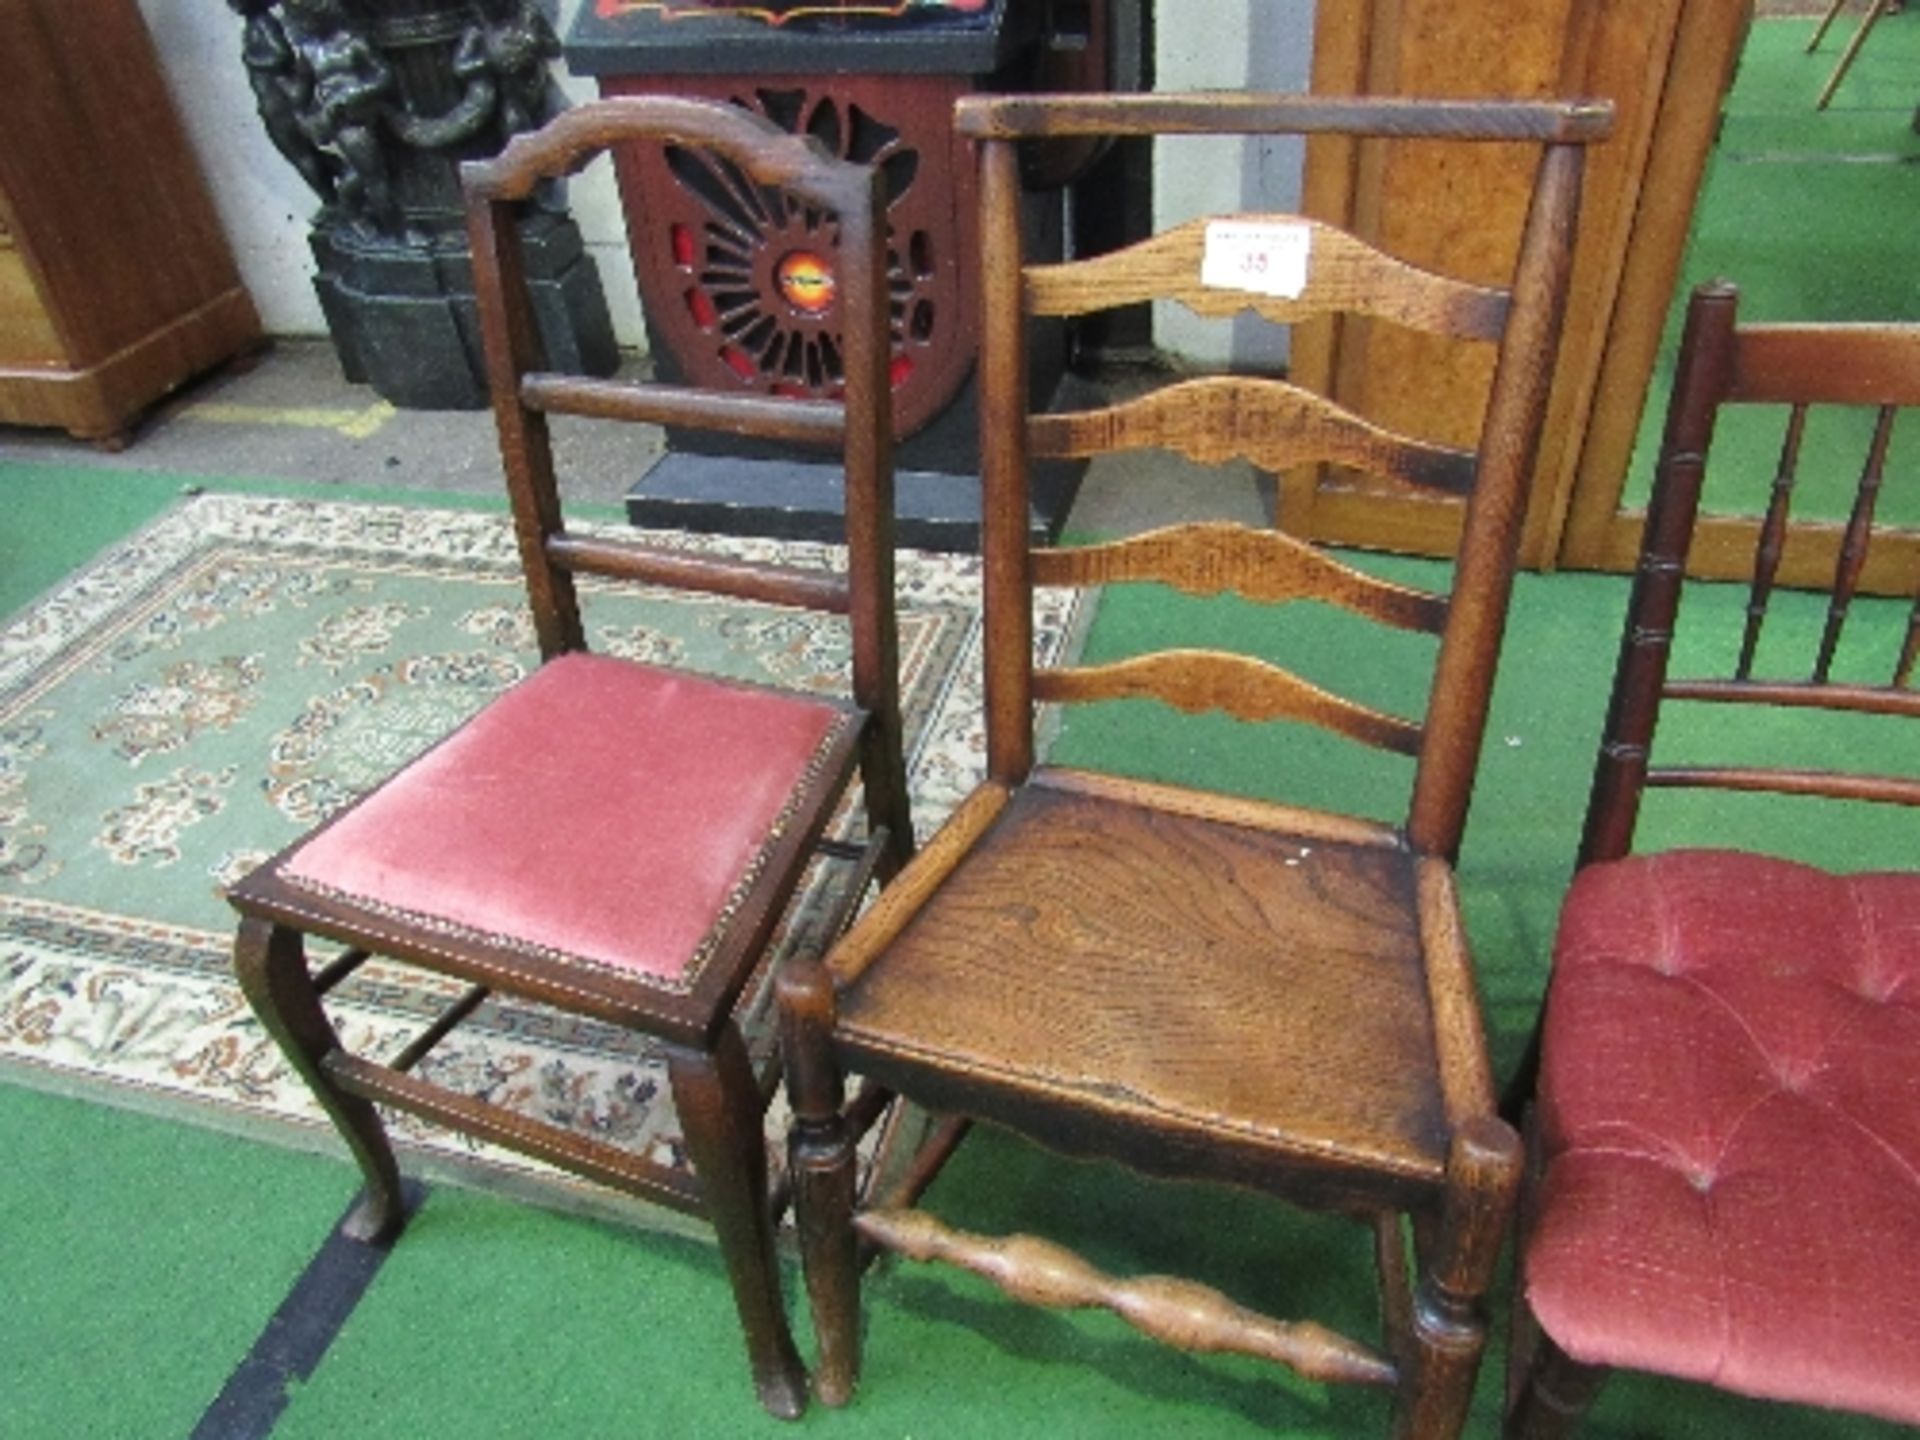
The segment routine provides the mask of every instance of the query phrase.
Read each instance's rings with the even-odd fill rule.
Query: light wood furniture
[[[241,280],[164,82],[152,43],[135,0],[92,0],[82,8],[57,0],[0,0],[0,423],[55,427],[118,448],[143,409],[190,377],[260,343],[260,322]]]
[[[956,109],[958,129],[978,141],[985,283],[982,353],[988,778],[823,963],[793,965],[781,977],[798,1224],[820,1346],[818,1395],[839,1404],[854,1388],[860,1327],[857,1252],[862,1244],[955,1264],[1041,1306],[1104,1306],[1169,1344],[1265,1356],[1316,1378],[1390,1388],[1400,1435],[1444,1438],[1460,1428],[1485,1335],[1482,1306],[1519,1176],[1518,1139],[1498,1120],[1452,874],[1479,752],[1520,521],[1559,334],[1586,143],[1606,134],[1606,107],[1349,101],[1220,94],[967,99]],[[1018,206],[1021,144],[1066,136],[1394,134],[1530,145],[1539,157],[1537,192],[1511,283],[1482,286],[1411,268],[1337,230],[1282,215],[1176,227],[1114,254],[1057,265],[1023,265]],[[1004,1125],[1069,1154],[1108,1157],[1153,1176],[1225,1182],[1361,1217],[1373,1227],[1382,1269],[1384,1344],[1254,1314],[1214,1291],[1170,1277],[1111,1278],[1042,1239],[969,1235],[912,1206],[945,1153],[974,1118]],[[1218,316],[1250,312],[1281,324],[1330,309],[1386,316],[1459,349],[1496,353],[1499,378],[1477,447],[1417,443],[1278,380],[1228,376],[1181,383],[1090,413],[1029,413],[1024,344],[1033,315],[1073,315],[1161,296]],[[1281,532],[1193,522],[1090,548],[1031,548],[1026,513],[1030,461],[1143,448],[1278,467],[1329,458],[1367,466],[1403,489],[1466,496],[1468,516],[1450,595],[1379,581]],[[1031,587],[1145,582],[1275,604],[1309,598],[1438,642],[1424,717],[1407,719],[1325,690],[1268,661],[1209,649],[1168,649],[1098,666],[1034,666]],[[1179,709],[1310,724],[1416,762],[1407,821],[1398,826],[1035,763],[1036,703],[1151,697]],[[856,1204],[849,1072],[950,1117],[897,1188]]]
[[[1752,0],[1655,0],[1626,6],[1602,0],[1545,0],[1519,8],[1494,0],[1356,0],[1317,6],[1312,88],[1327,95],[1605,97],[1617,107],[1614,135],[1591,159],[1564,342],[1521,548],[1523,566],[1629,569],[1638,550],[1638,516],[1615,517],[1720,110],[1751,16]],[[1519,242],[1532,161],[1520,146],[1442,154],[1429,142],[1319,138],[1308,144],[1303,209],[1420,263],[1484,283],[1506,272]],[[1437,358],[1432,342],[1359,319],[1304,326],[1295,339],[1292,375],[1303,384],[1425,438],[1458,443],[1480,413],[1492,376],[1485,357],[1459,362],[1441,386],[1422,384]],[[1327,541],[1434,554],[1450,552],[1462,514],[1457,501],[1400,495],[1350,471],[1283,476],[1280,523],[1291,531]]]
[[[822,852],[851,864],[842,899],[849,911],[873,877],[889,877],[912,852],[898,712],[882,198],[875,170],[847,163],[737,107],[685,100],[632,98],[580,106],[463,171],[491,394],[543,664],[444,741],[234,886],[229,897],[242,914],[235,963],[248,999],[340,1130],[365,1175],[367,1194],[348,1230],[370,1241],[392,1236],[406,1218],[395,1160],[374,1104],[391,1105],[537,1157],[636,1196],[706,1216],[719,1234],[761,1403],[785,1418],[805,1408],[805,1379],[781,1306],[763,1120],[774,1071],[756,1075],[736,1013],[807,870]],[[836,220],[840,239],[835,304],[844,339],[845,402],[794,402],[545,373],[527,288],[516,212],[540,186],[618,144],[665,141],[708,149],[742,174]],[[549,413],[723,428],[735,433],[843,445],[846,479],[847,567],[844,573],[744,562],[566,528],[548,438]],[[664,1053],[692,1173],[448,1090],[410,1073],[421,1059],[495,990],[647,1034]],[[644,662],[587,654],[575,576],[584,574],[842,614],[851,621],[851,700],[735,683]],[[457,978],[472,988],[396,1057],[381,1063],[343,1050],[321,997],[372,952]],[[822,840],[856,777],[864,783],[865,841]],[[348,947],[316,975],[303,952],[308,934]]]
[[[1712,848],[1631,854],[1646,791],[1697,787],[1920,807],[1913,737],[1846,729],[1873,715],[1911,731],[1920,721],[1920,553],[1898,550],[1911,603],[1884,650],[1834,663],[1876,535],[1874,514],[1896,410],[1920,406],[1920,325],[1739,325],[1732,287],[1703,286],[1692,299],[1573,888],[1563,908],[1543,1026],[1506,1100],[1509,1114],[1534,1105],[1538,1120],[1520,1280],[1509,1435],[1537,1440],[1569,1434],[1610,1366],[1648,1370],[1758,1395],[1920,1423],[1920,1334],[1911,1323],[1913,1266],[1920,1224],[1911,1196],[1920,1143],[1911,1121],[1920,1075],[1911,996],[1920,965],[1920,882],[1912,848],[1838,860],[1900,866],[1882,874],[1836,874],[1749,851]],[[1773,499],[1750,556],[1746,615],[1708,644],[1711,627],[1688,625],[1686,674],[1673,659],[1685,569],[1718,416],[1732,406],[1768,406],[1781,412],[1782,453]],[[1870,406],[1878,411],[1820,623],[1799,652],[1769,622],[1809,407]],[[1662,711],[1682,703],[1774,707],[1833,717],[1824,769],[1785,755],[1757,761],[1737,722],[1724,724],[1712,753],[1687,764],[1653,762]]]
[[[1850,37],[1816,100],[1815,108],[1820,111],[1827,108],[1878,21],[1898,9],[1898,0],[1869,0],[1858,25]],[[1847,0],[1833,0],[1815,28],[1807,46],[1808,53],[1815,52],[1839,13],[1847,5]]]

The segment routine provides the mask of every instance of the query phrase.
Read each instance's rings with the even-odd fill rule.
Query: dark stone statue
[[[539,0],[227,0],[243,21],[241,52],[267,135],[322,202],[313,229],[317,289],[348,378],[367,381],[393,403],[424,408],[462,408],[485,404],[458,185],[459,161],[494,154],[513,134],[541,125],[562,107],[547,66],[561,48]],[[609,374],[617,360],[597,278],[556,190],[523,228],[542,332],[555,367]]]

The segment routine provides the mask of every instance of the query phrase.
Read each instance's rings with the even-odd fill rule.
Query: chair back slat
[[[1292,323],[1334,311],[1377,317],[1422,331],[1458,338],[1497,340],[1506,320],[1509,297],[1504,289],[1474,285],[1410,265],[1333,226],[1290,214],[1250,214],[1193,220],[1122,249],[1088,259],[1029,267],[1025,276],[1027,309],[1038,316],[1075,316],[1155,299],[1176,300],[1198,316],[1228,318],[1247,309],[1274,323]],[[1297,286],[1278,274],[1251,277],[1275,287],[1277,293],[1225,289],[1209,280],[1209,247],[1226,244],[1222,231],[1228,227],[1242,235],[1258,233],[1300,263]]]
[[[1697,679],[1669,679],[1662,692],[1665,699],[1736,704],[1760,704],[1789,708],[1813,708],[1852,713],[1920,717],[1920,693],[1895,686],[1849,685],[1815,681],[1773,681]]]
[[[1040,548],[1031,553],[1033,581],[1038,585],[1087,587],[1126,581],[1153,581],[1195,596],[1234,592],[1250,600],[1273,603],[1314,598],[1395,628],[1437,634],[1444,626],[1448,603],[1443,596],[1374,577],[1332,558],[1316,547],[1280,531],[1258,530],[1228,522],[1195,522],[1153,530],[1118,541],[1068,548]]]
[[[1896,409],[1892,406],[1881,406],[1877,415],[1874,432],[1855,493],[1855,498],[1842,541],[1832,588],[1827,620],[1812,674],[1816,683],[1826,682],[1867,555]]]
[[[1793,405],[1790,410],[1780,458],[1759,537],[1740,653],[1736,666],[1737,677],[1749,677],[1784,549],[1793,491],[1796,484],[1799,458],[1808,410],[1807,405]]]
[[[1903,777],[1853,774],[1845,772],[1754,767],[1675,766],[1649,768],[1646,784],[1665,788],[1704,788],[1913,806],[1920,805],[1920,781]]]
[[[1738,325],[1736,290],[1719,282],[1697,288],[1691,299],[1652,499],[1581,850],[1581,863],[1619,858],[1630,850],[1644,788],[1710,788],[1910,805],[1920,804],[1920,779],[1910,767],[1919,746],[1863,746],[1857,766],[1816,769],[1781,764],[1650,763],[1656,730],[1665,701],[1741,705],[1920,721],[1920,695],[1911,686],[1920,639],[1920,563],[1902,583],[1915,598],[1904,622],[1887,684],[1838,678],[1841,640],[1850,618],[1861,619],[1856,599],[1862,574],[1885,527],[1875,519],[1898,409],[1920,405],[1920,325]],[[1698,507],[1717,418],[1725,406],[1765,404],[1788,407],[1788,423],[1767,510],[1755,545],[1751,586],[1732,677],[1668,674],[1687,558],[1696,530],[1706,531]],[[1874,424],[1831,576],[1816,654],[1802,678],[1757,677],[1756,652],[1769,610],[1782,610],[1775,588],[1795,478],[1802,465],[1809,407],[1830,404],[1874,408]]]
[[[521,379],[521,401],[530,409],[545,413],[642,423],[712,429],[768,440],[818,444],[839,442],[844,435],[845,409],[837,402],[729,394],[667,385],[533,372]]]
[[[589,573],[608,578],[664,586],[770,604],[848,615],[852,606],[851,588],[846,577],[837,573],[674,550],[616,537],[589,537],[563,531],[546,540],[546,553],[553,563],[572,574]]]
[[[1418,725],[1332,693],[1282,667],[1257,658],[1220,651],[1177,649],[1160,651],[1102,665],[1036,669],[1032,676],[1033,694],[1039,700],[1056,702],[1152,698],[1189,713],[1219,711],[1244,721],[1288,720],[1313,724],[1364,744],[1410,756],[1418,754],[1422,735]]]
[[[1109,407],[1033,416],[1029,423],[1029,444],[1034,458],[1089,457],[1118,450],[1164,448],[1206,465],[1242,458],[1271,473],[1302,464],[1329,461],[1395,481],[1411,489],[1459,497],[1471,490],[1476,469],[1473,453],[1410,439],[1376,426],[1338,405],[1280,380],[1251,377],[1226,376],[1183,381]]]

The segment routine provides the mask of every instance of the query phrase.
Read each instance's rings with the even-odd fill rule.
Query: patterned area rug
[[[199,495],[80,573],[0,633],[0,1075],[310,1146],[333,1147],[332,1133],[248,1010],[229,974],[230,915],[221,887],[438,738],[537,663],[509,525],[499,516],[356,504]],[[418,1073],[493,1102],[665,1159],[680,1143],[663,1070],[644,1039],[527,1004],[491,1001],[436,1050]],[[977,777],[981,757],[977,573],[972,559],[904,553],[900,565],[902,680],[916,826],[926,835]],[[591,583],[582,586],[592,649],[800,688],[843,687],[848,633],[835,618]],[[364,1053],[392,1053],[458,992],[457,984],[370,963],[329,1000],[346,1045]],[[582,1189],[541,1165],[390,1116],[413,1169],[579,1199]],[[826,564],[821,546],[657,536],[752,558]],[[1066,600],[1051,598],[1036,619],[1042,647],[1057,653],[1070,631]],[[797,901],[789,943],[829,888],[820,878]]]

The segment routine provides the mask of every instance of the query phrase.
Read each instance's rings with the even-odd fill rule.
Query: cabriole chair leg
[[[362,1171],[365,1183],[364,1196],[341,1227],[350,1238],[383,1245],[395,1238],[405,1223],[406,1213],[398,1166],[379,1114],[370,1102],[341,1090],[324,1071],[324,1058],[342,1048],[311,981],[301,933],[251,916],[240,923],[234,950],[237,977],[249,1004],[334,1123]]]

